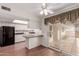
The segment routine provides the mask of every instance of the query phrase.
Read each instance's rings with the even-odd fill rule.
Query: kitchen
[[[15,33],[14,34],[15,34],[14,40],[15,39],[15,43],[18,43],[18,42],[25,42],[26,41],[26,38],[22,36],[24,35],[24,33],[28,32],[29,31],[39,30],[41,28],[39,27],[39,21],[38,21],[38,18],[36,18],[35,16],[29,14],[23,13],[23,11],[21,12],[21,10],[19,12],[18,9],[15,9],[15,8],[11,7],[11,11],[4,10],[7,8],[8,9],[7,7],[10,7],[10,5],[7,5],[7,4],[0,4],[1,5],[1,7],[4,7],[3,9],[0,9],[1,11],[0,11],[0,26],[9,26],[9,27],[14,27],[15,29],[14,29],[15,31],[14,31]],[[34,44],[38,46],[39,45],[38,39],[35,39],[36,42],[38,42],[38,43]],[[18,14],[18,13],[21,13],[21,14]],[[25,15],[27,15],[27,17]],[[4,6],[7,6],[7,7]],[[32,20],[31,20],[32,17]],[[25,17],[24,16],[25,16]],[[35,47],[36,47],[36,46]]]

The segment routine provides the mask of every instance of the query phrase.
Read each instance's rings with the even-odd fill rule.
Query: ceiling
[[[16,8],[23,11],[28,12],[32,14],[38,16],[42,16],[40,14],[42,3],[3,3],[0,5],[5,5],[12,8],[12,7],[15,8]],[[73,3],[47,3],[48,7],[48,9],[50,9],[55,12],[68,6],[73,5]]]
[[[40,14],[42,3],[0,3],[0,5],[7,6],[5,7],[10,7],[12,10],[15,9],[18,11],[18,10],[27,14],[29,14],[29,17],[32,13],[33,16],[38,17],[39,17],[40,20],[43,16],[41,15]],[[58,11],[63,10],[61,9],[77,4],[75,3],[47,3],[48,5],[48,9],[52,10],[52,12],[53,10],[55,15],[57,12]],[[20,17],[15,16],[17,15],[4,14],[5,12],[2,14],[0,12],[0,23],[1,21],[4,22],[11,22],[15,19],[26,20],[27,16],[26,18]],[[49,16],[51,16],[50,14]],[[28,18],[27,20],[29,20]],[[1,12],[2,12],[2,11],[1,10]],[[6,21],[6,19],[7,19],[7,20]]]

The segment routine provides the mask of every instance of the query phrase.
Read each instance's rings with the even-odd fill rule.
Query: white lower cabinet
[[[18,42],[25,41],[25,37],[24,39],[23,35],[15,35],[15,42]]]

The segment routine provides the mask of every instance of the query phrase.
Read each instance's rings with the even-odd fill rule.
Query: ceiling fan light
[[[43,3],[41,9],[42,7],[42,12],[41,10],[40,14],[43,15],[53,14],[54,12],[48,9],[47,8],[47,4],[45,3]]]
[[[41,11],[40,13],[42,16],[43,12],[43,11]]]
[[[47,9],[44,9],[44,14],[47,15],[48,15],[48,13]]]
[[[46,12],[44,12],[44,15],[48,15],[48,13]]]

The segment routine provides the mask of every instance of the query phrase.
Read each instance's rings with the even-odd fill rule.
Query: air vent
[[[7,7],[3,6],[1,6],[1,9],[8,11],[11,11],[11,9]]]

